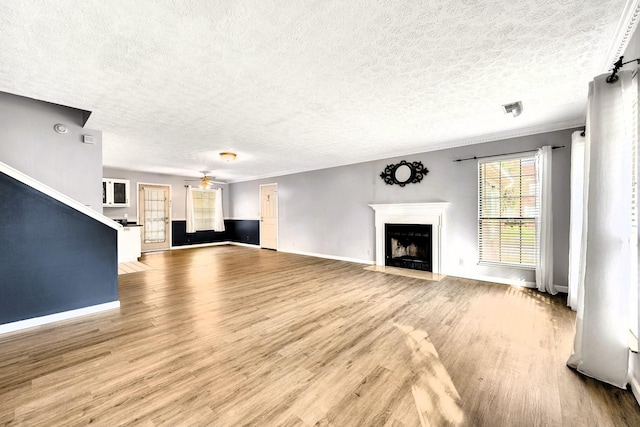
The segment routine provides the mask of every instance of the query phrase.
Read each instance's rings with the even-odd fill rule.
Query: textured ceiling
[[[484,141],[504,136],[581,126],[589,80],[606,70],[616,52],[616,30],[627,2],[623,0],[453,0],[445,1],[381,0],[320,1],[160,0],[40,1],[0,1],[0,91],[94,111],[86,126],[103,131],[103,159],[106,166],[153,172],[197,176],[199,170],[209,170],[220,179],[234,181],[359,162]],[[500,105],[521,100],[525,111],[516,119],[504,114]],[[216,153],[227,150],[238,152],[237,162],[221,163]]]

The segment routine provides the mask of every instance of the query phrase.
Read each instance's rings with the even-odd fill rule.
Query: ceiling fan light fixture
[[[207,177],[203,177],[201,180],[199,187],[204,189],[205,188],[209,187],[211,180]]]
[[[231,152],[222,152],[219,154],[221,159],[226,162],[231,162],[235,160],[237,156],[235,153]]]
[[[523,109],[523,106],[521,101],[511,103],[502,105],[503,110],[505,114],[512,114],[514,118],[518,116],[522,113]]]

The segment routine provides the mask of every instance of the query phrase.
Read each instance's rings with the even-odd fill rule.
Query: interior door
[[[260,234],[260,246],[263,248],[277,250],[277,226],[278,220],[277,207],[277,184],[260,185],[261,209]]]
[[[157,185],[140,185],[138,202],[139,212],[139,222],[143,226],[141,234],[141,250],[143,252],[170,249],[170,235],[169,231],[170,213],[170,187]]]

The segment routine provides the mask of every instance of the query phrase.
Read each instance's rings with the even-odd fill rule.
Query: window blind
[[[536,237],[536,230],[539,208],[537,204],[536,159],[532,156],[496,160],[479,163],[479,205],[478,235],[480,264],[488,265],[515,266],[529,268],[535,268],[537,254],[539,249]]]

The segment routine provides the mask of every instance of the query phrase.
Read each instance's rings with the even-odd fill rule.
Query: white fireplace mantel
[[[449,206],[449,202],[435,202],[433,203],[411,203],[389,204],[370,204],[369,206],[375,211],[376,259],[376,265],[381,266],[385,266],[385,224],[421,224],[432,225],[432,248],[433,274],[442,274],[443,255],[442,246],[442,236],[444,229],[444,215],[445,209]]]

